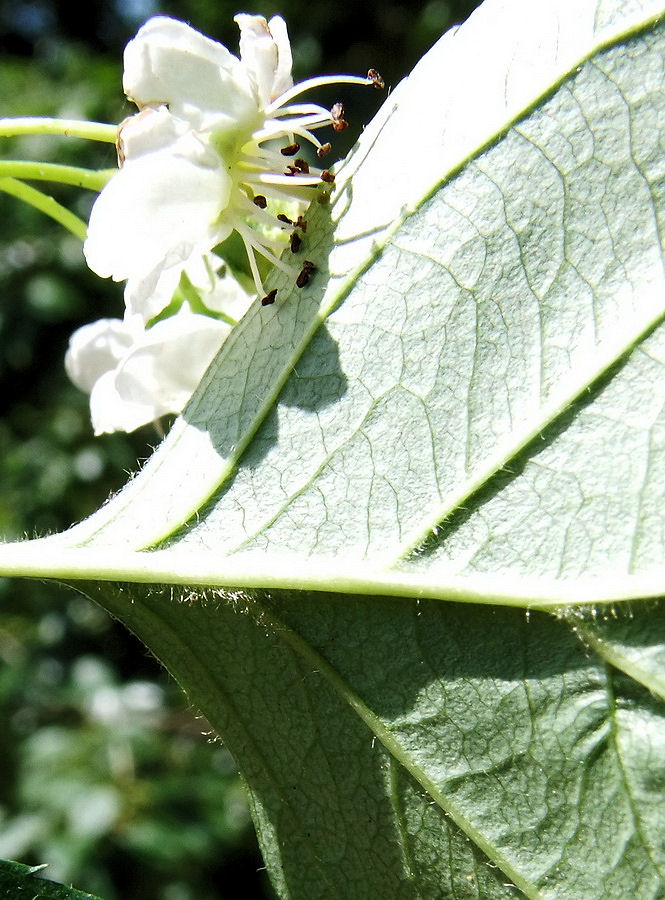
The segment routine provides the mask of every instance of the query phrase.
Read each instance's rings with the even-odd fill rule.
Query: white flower
[[[233,326],[233,316],[241,316],[251,299],[231,276],[220,278],[202,266],[201,271],[192,273],[200,285],[194,289],[193,300],[203,311],[195,313],[187,300],[182,301],[178,311],[146,328],[141,315],[127,315],[124,320],[102,319],[78,329],[71,337],[65,360],[67,373],[76,386],[89,393],[92,424],[96,435],[116,431],[131,431],[168,413],[180,413],[205,371]],[[221,313],[228,321],[210,316],[210,311]],[[207,292],[201,288],[202,279],[209,279]]]
[[[129,432],[166,414],[180,412],[226,336],[231,327],[206,316],[192,313],[186,303],[177,314],[157,323],[147,331],[138,315],[125,320],[102,319],[78,329],[72,336],[65,359],[65,366],[72,381],[82,390],[90,392],[91,416],[95,435],[121,430]]]
[[[125,296],[128,315],[140,314],[146,323],[168,305],[185,267],[237,231],[243,240],[258,293],[265,293],[255,258],[255,251],[305,283],[312,264],[292,266],[277,258],[285,243],[271,239],[266,227],[277,226],[296,234],[290,243],[294,254],[299,251],[305,223],[279,220],[269,212],[274,200],[310,200],[321,181],[333,180],[327,171],[310,166],[297,155],[303,140],[311,143],[322,157],[331,145],[321,143],[313,132],[324,126],[345,127],[341,103],[329,110],[311,103],[291,103],[294,98],[309,88],[329,83],[383,84],[373,69],[366,78],[347,76],[315,78],[294,87],[291,78],[291,52],[284,20],[243,14],[235,17],[240,29],[240,58],[183,23],[163,16],[149,20],[125,49],[123,89],[141,110],[119,126],[118,148],[121,169],[103,189],[92,210],[84,253],[91,268],[102,276],[128,282]],[[265,145],[276,139],[285,146],[276,150]]]
[[[134,429],[165,414],[180,412],[234,323],[246,309],[250,298],[230,275],[220,278],[214,268],[221,262],[209,253],[235,230],[244,243],[257,292],[265,294],[254,253],[292,274],[299,287],[306,283],[314,267],[305,258],[294,267],[278,257],[287,244],[294,255],[300,252],[307,224],[300,214],[321,183],[334,180],[328,171],[311,166],[298,155],[301,140],[311,143],[321,158],[331,147],[320,142],[313,132],[327,125],[338,131],[346,127],[341,103],[328,110],[315,104],[291,102],[307,88],[338,82],[382,86],[381,78],[371,69],[367,78],[348,76],[316,78],[293,87],[289,39],[283,20],[242,14],[235,17],[240,29],[240,58],[183,23],[163,16],[149,20],[125,49],[123,86],[140,111],[122,123],[118,132],[119,171],[108,183],[93,206],[84,250],[90,267],[102,276],[127,281],[125,320],[105,319],[84,327],[72,335],[65,365],[73,382],[89,393],[94,433]],[[275,290],[262,297],[265,304],[274,301]],[[281,141],[274,150],[269,142]]]

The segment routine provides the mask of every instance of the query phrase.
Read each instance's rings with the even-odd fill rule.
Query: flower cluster
[[[102,319],[78,329],[71,337],[65,360],[65,368],[72,382],[83,391],[90,393],[91,418],[95,435],[116,431],[131,431],[166,414],[180,412],[235,323],[247,309],[251,298],[231,274],[213,270],[212,260],[206,259],[207,267],[199,266],[195,274],[189,266],[192,277],[185,273],[173,302],[175,312],[147,326],[141,314],[126,313],[124,319]]]
[[[90,390],[95,432],[132,429],[165,412],[179,412],[227,333],[232,318],[228,308],[214,310],[204,297],[196,310],[182,296],[180,304],[173,302],[184,285],[193,286],[191,274],[234,231],[245,245],[251,277],[264,306],[275,301],[276,290],[265,291],[256,255],[288,273],[301,288],[315,271],[312,261],[288,262],[280,255],[287,246],[289,258],[301,254],[306,222],[302,214],[321,183],[334,181],[333,174],[300,156],[301,143],[309,143],[320,160],[331,148],[314,134],[327,125],[340,132],[346,126],[342,104],[329,109],[296,99],[310,88],[336,83],[366,84],[383,87],[379,74],[371,69],[366,78],[348,75],[316,78],[294,85],[291,76],[292,56],[284,20],[241,14],[234,18],[240,29],[240,57],[181,22],[160,16],[148,21],[125,49],[123,87],[140,111],[120,124],[118,135],[119,172],[105,186],[92,209],[84,250],[89,267],[101,276],[125,282],[125,322],[110,320],[82,329],[73,336],[67,360],[67,369],[76,384]],[[223,289],[235,310],[250,299],[226,271]]]

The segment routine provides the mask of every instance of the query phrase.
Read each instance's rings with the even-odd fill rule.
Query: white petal
[[[167,17],[154,17],[147,22],[125,48],[123,84],[126,94],[140,106],[168,104],[173,114],[186,119],[196,128],[208,127],[210,117],[218,121],[225,116],[234,121],[244,120],[256,114],[256,104],[238,59],[222,45],[206,37],[184,23]]]
[[[131,351],[118,367],[117,379],[121,393],[129,399],[146,402],[150,397],[161,410],[160,415],[166,412],[179,412],[187,401],[230,330],[230,326],[208,317],[192,313],[185,307],[178,314],[158,323],[146,332],[144,340]]]
[[[176,119],[169,111],[167,107],[163,105],[155,108],[146,107],[136,114],[125,119],[120,125],[118,131],[118,142],[119,154],[122,160],[133,159],[158,150],[175,145],[179,138],[188,132],[188,125],[180,119]]]
[[[187,266],[186,271],[187,276],[193,285],[199,293],[207,293],[213,290],[219,277],[220,270],[225,270],[225,264],[222,259],[213,253],[207,253],[200,257],[193,258]]]
[[[265,107],[277,96],[291,86],[291,50],[285,23],[280,17],[273,17],[269,25],[265,18],[261,16],[245,14],[239,14],[234,18],[240,29],[240,52],[242,64],[246,67],[256,88],[261,107]],[[271,32],[274,23],[275,33]]]
[[[201,286],[190,276],[192,282],[200,292],[201,299],[207,308],[213,311],[225,314],[237,321],[242,317],[249,307],[255,295],[247,293],[237,280],[230,273],[220,277],[215,277],[212,284],[209,284],[207,289]]]
[[[127,282],[124,295],[127,316],[139,315],[145,326],[169,305],[179,284],[182,272],[193,260],[199,258],[200,248],[193,248],[189,245],[185,244],[170,250],[146,276],[130,278]]]
[[[229,326],[207,317],[192,313],[185,304],[180,312],[144,331],[112,372],[105,373],[94,386],[90,400],[93,425],[96,434],[121,430],[130,431],[167,413],[177,413],[181,411],[230,330]]]
[[[130,432],[141,426],[149,423],[158,417],[153,404],[129,403],[119,394],[116,382],[116,374],[114,370],[103,375],[97,382],[93,388],[90,398],[91,419],[95,435],[120,431]]]
[[[116,280],[145,279],[156,270],[189,258],[194,252],[203,253],[219,241],[219,231],[214,224],[228,204],[231,188],[231,179],[216,155],[191,132],[176,137],[164,146],[165,132],[160,121],[155,138],[158,149],[147,151],[135,158],[128,157],[120,170],[103,189],[92,209],[84,251],[89,267],[102,277],[112,277]],[[143,132],[138,139],[142,148],[147,146],[148,138]]]
[[[275,99],[287,90],[293,86],[292,71],[292,59],[291,46],[285,21],[279,16],[273,16],[269,22],[269,28],[278,49],[278,64],[273,83],[271,100]]]
[[[134,340],[131,326],[119,319],[102,319],[79,328],[71,337],[65,357],[65,368],[70,379],[78,388],[89,393],[97,381],[105,372],[115,369],[118,362],[129,350]]]

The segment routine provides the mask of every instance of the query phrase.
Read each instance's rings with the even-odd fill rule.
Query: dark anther
[[[299,228],[304,232],[306,232],[307,228],[307,223],[305,219],[301,216],[298,216],[298,218],[296,222],[295,221],[295,226]]]
[[[328,170],[323,170],[320,176],[322,181],[330,184],[334,183],[335,179],[335,175]]]
[[[331,143],[325,143],[320,146],[316,151],[319,158],[323,158],[325,156],[330,152],[331,148]]]
[[[371,82],[373,87],[377,89],[384,89],[385,85],[384,80],[376,69],[372,68],[368,70],[367,77]]]
[[[332,107],[330,111],[332,122],[332,127],[336,132],[340,132],[349,127],[349,123],[344,118],[344,107],[341,102],[337,102]]]
[[[267,306],[273,304],[275,301],[277,293],[277,289],[275,288],[269,291],[267,295],[262,298],[261,302],[262,306]]]
[[[282,213],[277,214],[277,219],[282,222],[289,225],[294,225],[293,221],[287,216]]]
[[[265,209],[267,205],[267,201],[265,196],[261,195],[257,195],[253,198],[253,202],[258,208]]]
[[[288,165],[284,174],[292,176],[299,174],[309,174],[309,164],[302,158],[295,159],[293,164]]]
[[[308,283],[312,274],[316,271],[316,267],[312,261],[304,260],[302,268],[296,280],[296,286],[300,288],[305,287]]]
[[[297,141],[284,147],[280,149],[281,154],[287,157],[294,156],[300,149],[300,145]]]
[[[301,247],[302,241],[301,237],[294,231],[290,236],[290,248],[292,253],[297,253]]]

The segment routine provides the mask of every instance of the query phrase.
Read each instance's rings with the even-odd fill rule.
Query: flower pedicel
[[[334,180],[329,170],[311,166],[299,154],[303,141],[313,145],[320,159],[330,150],[330,143],[321,143],[314,132],[328,125],[340,132],[346,125],[342,104],[336,103],[331,110],[297,100],[305,91],[323,85],[341,83],[384,86],[379,74],[371,69],[366,78],[348,75],[317,77],[293,86],[291,74],[292,56],[284,20],[243,14],[235,17],[240,29],[240,58],[180,21],[164,17],[153,18],[145,24],[124,51],[124,92],[139,106],[139,112],[121,124],[118,139],[120,169],[102,191],[93,208],[84,250],[89,266],[101,276],[127,281],[125,297],[128,315],[140,314],[146,324],[168,306],[186,267],[226,239],[235,229],[244,243],[256,289],[265,304],[275,301],[275,289],[266,294],[256,261],[257,253],[290,274],[299,287],[306,284],[315,268],[309,260],[296,267],[278,257],[285,243],[269,236],[276,227],[290,231],[290,252],[298,253],[307,223],[300,216],[294,221],[285,214],[271,215],[269,202],[311,201],[319,184]],[[267,145],[272,141],[284,142],[276,150]]]

